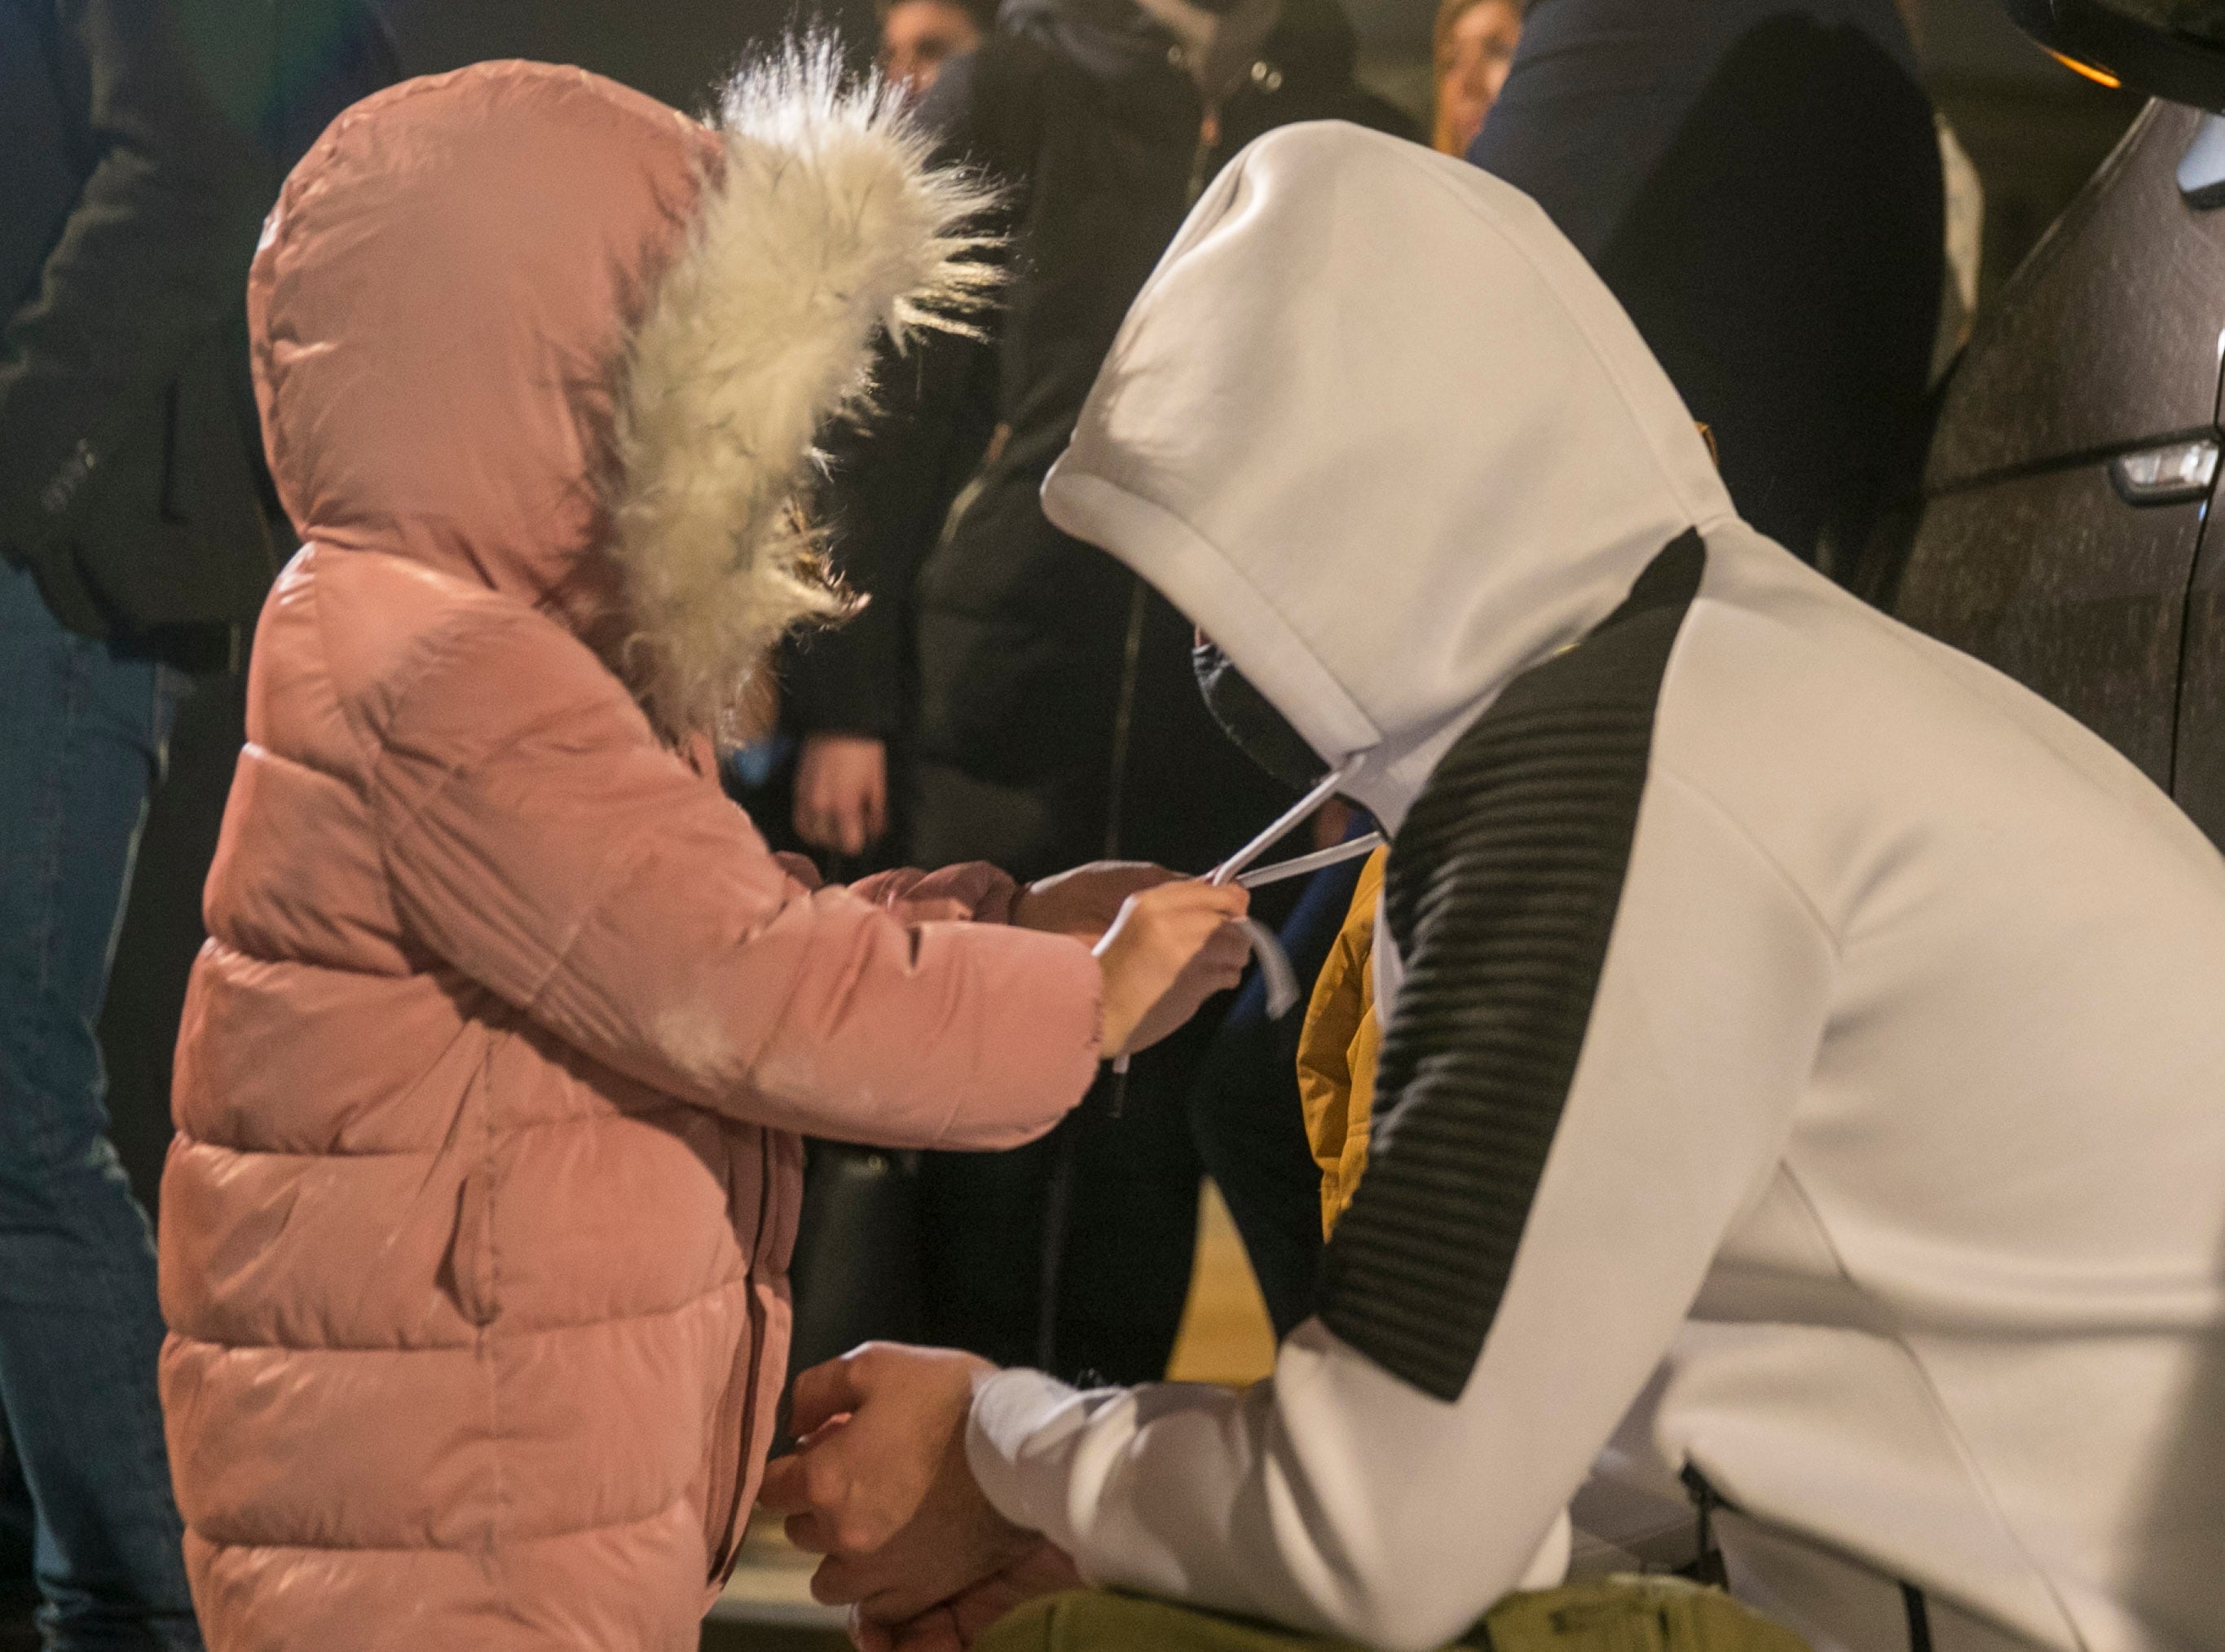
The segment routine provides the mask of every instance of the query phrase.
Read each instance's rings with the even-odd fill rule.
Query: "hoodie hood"
[[[1734,520],[1734,510],[1683,404],[1612,296],[1540,209],[1518,191],[1461,161],[1350,124],[1320,123],[1280,129],[1247,147],[1202,197],[1131,310],[1043,495],[1051,521],[1132,567],[1201,628],[1328,764],[1353,764],[1345,788],[1395,830],[1441,753],[1512,677],[1582,636],[1618,605],[1649,561],[1678,534]]]
[[[832,51],[814,47],[744,73],[710,126],[584,70],[522,62],[488,63],[393,87],[341,116],[288,179],[250,273],[249,306],[257,396],[279,497],[306,538],[332,548],[395,554],[515,596],[567,623],[620,671],[668,737],[725,731],[749,677],[783,630],[844,612],[847,599],[819,570],[799,505],[824,427],[865,399],[874,332],[952,322],[978,299],[982,279],[961,225],[986,203],[978,186],[925,166],[927,142],[878,85],[844,91]]]

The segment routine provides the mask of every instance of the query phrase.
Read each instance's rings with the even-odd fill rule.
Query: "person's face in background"
[[[1433,144],[1440,152],[1464,156],[1506,81],[1520,35],[1523,17],[1518,0],[1470,0],[1440,32],[1435,56],[1436,119]]]
[[[966,9],[948,0],[895,0],[882,22],[880,60],[884,77],[912,103],[924,98],[946,60],[972,53],[980,43],[980,31]]]

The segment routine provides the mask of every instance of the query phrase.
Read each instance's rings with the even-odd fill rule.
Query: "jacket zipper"
[[[1192,163],[1186,190],[1186,204],[1194,207],[1205,187],[1214,138],[1212,125],[1212,114],[1209,111],[1205,122],[1201,123],[1199,139],[1193,154]]]
[[[1220,138],[1220,107],[1216,104],[1206,107],[1201,112],[1198,136],[1194,151],[1186,190],[1186,206],[1194,208],[1207,183],[1211,157]]]
[[[777,1207],[781,1173],[772,1132],[760,1129],[757,1133],[760,1201],[748,1271],[751,1278],[745,1315],[750,1346],[746,1373],[738,1368],[729,1372],[712,1426],[712,1468],[707,1498],[706,1540],[711,1562],[710,1584],[721,1588],[733,1569],[748,1532],[748,1513],[738,1497],[747,1478],[745,1444],[756,1411],[766,1322],[756,1307],[754,1279],[758,1269],[770,1267],[772,1237],[783,1215]],[[728,1212],[730,1225],[738,1212],[739,1179],[730,1140],[726,1145],[728,1156]]]
[[[1104,853],[1106,859],[1118,859],[1120,853],[1125,787],[1148,603],[1147,586],[1141,575],[1133,576],[1124,649],[1121,680],[1113,726]]]

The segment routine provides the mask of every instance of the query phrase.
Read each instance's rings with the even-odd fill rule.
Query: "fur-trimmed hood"
[[[250,308],[257,395],[279,496],[306,538],[330,547],[396,554],[517,596],[564,620],[621,670],[667,736],[724,732],[747,679],[777,636],[796,623],[840,616],[847,599],[817,568],[802,510],[821,430],[865,398],[876,332],[960,321],[986,281],[965,227],[986,202],[979,184],[926,166],[927,142],[878,86],[844,87],[831,49],[801,47],[737,78],[711,126],[580,69],[501,61],[401,84],[343,115],[289,178],[250,276]]]

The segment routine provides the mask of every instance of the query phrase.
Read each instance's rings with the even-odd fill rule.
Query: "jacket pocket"
[[[495,1318],[494,1268],[490,1231],[492,1168],[484,1161],[468,1171],[459,1188],[457,1213],[442,1282],[467,1323],[484,1327]]]

